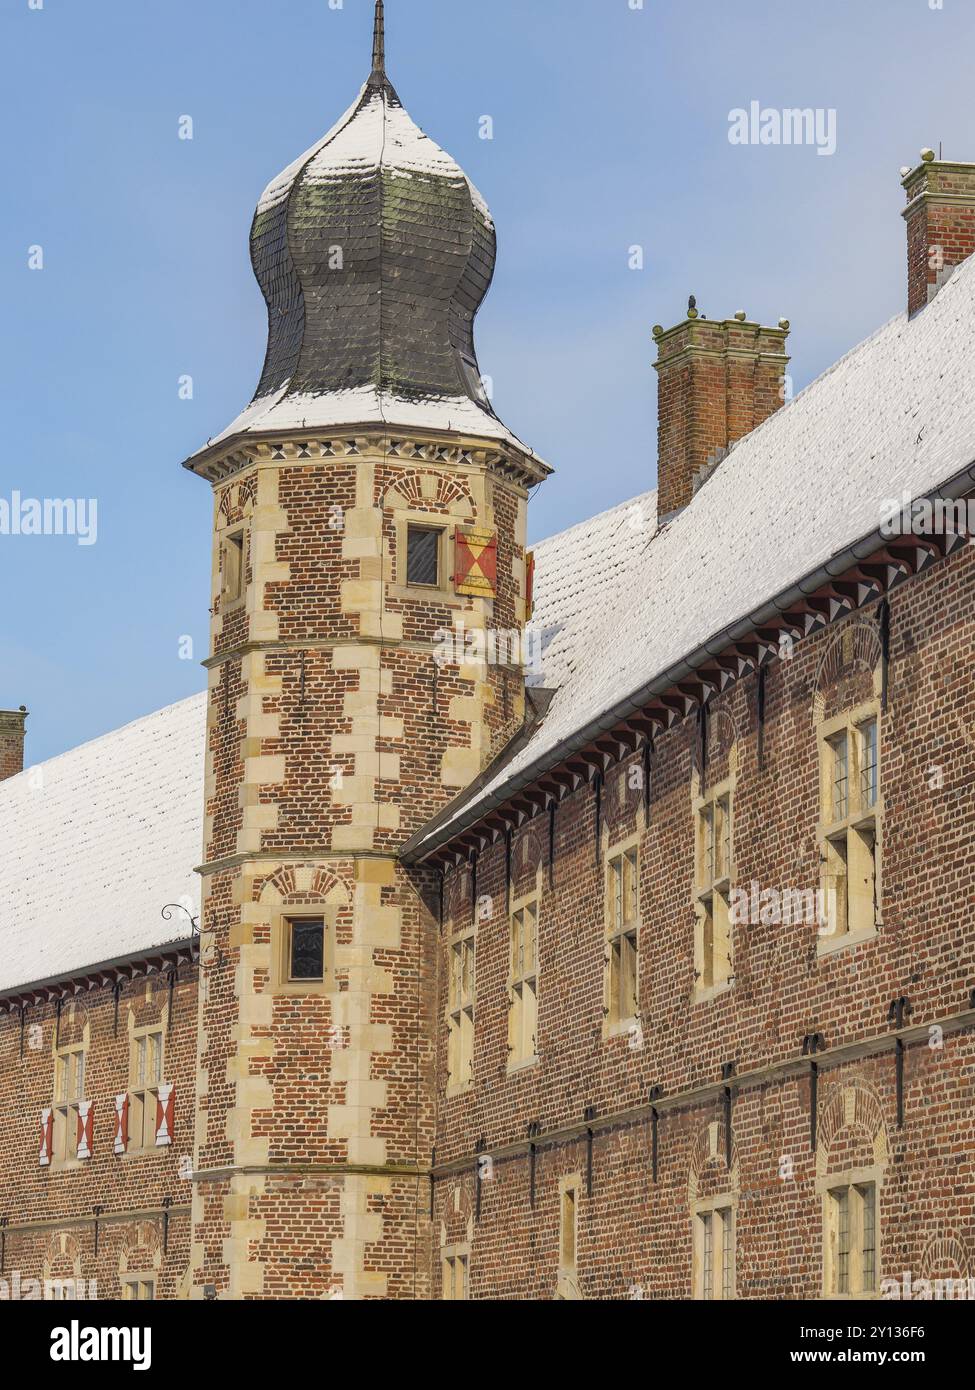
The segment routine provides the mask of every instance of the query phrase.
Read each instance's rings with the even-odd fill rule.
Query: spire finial
[[[373,49],[373,75],[385,76],[385,35],[384,12],[384,0],[376,0]]]

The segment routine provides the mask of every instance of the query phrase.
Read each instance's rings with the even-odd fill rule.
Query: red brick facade
[[[190,1206],[196,1073],[197,978],[195,966],[183,964],[170,987],[168,973],[131,975],[116,992],[111,985],[63,999],[60,1007],[52,1000],[0,1015],[0,1170],[3,1176],[0,1210],[3,1266],[0,1270],[0,1298],[59,1296],[45,1291],[45,1284],[67,1281],[68,1296],[107,1299],[124,1297],[123,1281],[134,1275],[154,1281],[156,1298],[176,1298],[184,1287],[189,1258]],[[130,1091],[131,1032],[152,1025],[164,1033],[162,1077],[174,1087],[172,1143],[116,1154],[116,1096]],[[92,1157],[40,1165],[41,1115],[55,1100],[55,1049],[66,1049],[86,1045],[84,1095],[93,1105]]]
[[[969,675],[975,651],[975,560],[967,547],[896,591],[891,599],[889,689],[879,752],[884,821],[878,932],[871,940],[820,955],[817,926],[742,925],[733,930],[733,986],[707,1002],[694,1002],[694,842],[692,781],[701,764],[697,719],[680,720],[655,740],[647,826],[639,752],[607,771],[600,799],[601,835],[597,856],[595,784],[585,781],[558,805],[552,863],[548,816],[541,812],[513,834],[511,889],[505,889],[505,845],[496,843],[477,857],[477,892],[489,905],[476,916],[475,1084],[459,1098],[445,1094],[445,1029],[440,1033],[435,1212],[441,1248],[469,1242],[472,1297],[552,1298],[558,1287],[559,1179],[579,1173],[578,1286],[586,1298],[692,1297],[692,1206],[724,1191],[735,1201],[737,1297],[816,1298],[823,1292],[823,1189],[832,1174],[875,1165],[879,1171],[879,1277],[966,1278],[975,1275],[975,934],[969,920],[975,876],[964,828],[975,816],[971,763],[975,741],[975,697]],[[865,698],[877,678],[883,643],[875,605],[804,641],[768,669],[761,767],[758,749],[757,676],[743,678],[714,703],[706,782],[721,782],[735,764],[734,882],[813,888],[820,874],[817,722]],[[636,1028],[607,1038],[604,1031],[605,874],[611,847],[636,833],[639,846],[639,1018]],[[539,884],[538,1064],[507,1076],[508,897],[521,898]],[[446,940],[472,917],[470,870],[464,862],[448,871],[440,967],[440,1016],[444,1014]],[[817,1148],[811,1147],[811,1061],[803,1056],[803,1039],[820,1034]],[[726,1156],[724,1064],[731,1063],[731,1168]],[[897,1036],[903,1044],[903,1127],[898,1127]],[[903,1032],[889,1015],[892,1000],[910,999]],[[653,1179],[653,1107],[656,1111],[658,1171]],[[535,1203],[531,1206],[531,1143],[535,1144]],[[483,1165],[478,1219],[478,1153]]]

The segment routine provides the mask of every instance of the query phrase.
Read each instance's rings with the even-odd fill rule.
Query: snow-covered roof
[[[530,683],[552,689],[568,685],[580,665],[589,636],[604,623],[606,610],[624,600],[633,567],[640,563],[644,545],[630,543],[641,538],[647,544],[655,529],[656,493],[651,491],[618,505],[533,546],[535,558],[534,607],[530,628],[540,637],[542,671],[531,674]]]
[[[588,556],[602,544],[606,569],[626,572],[626,583],[603,592],[587,580],[582,585],[583,604],[591,606],[584,641],[572,644],[571,659],[551,668],[562,683],[532,737],[493,778],[455,806],[427,837],[415,837],[422,853],[474,820],[506,793],[551,765],[567,742],[609,714],[632,709],[643,691],[738,622],[745,621],[880,527],[890,510],[887,500],[928,495],[975,463],[975,260],[964,261],[931,303],[912,318],[899,314],[736,445],[684,510],[653,536],[622,526],[606,537],[597,518],[589,543],[579,537],[557,563],[571,568],[570,555]],[[630,552],[626,560],[611,552],[618,545]]]
[[[181,903],[198,916],[201,886],[194,868],[202,859],[203,777],[207,696],[203,692],[0,782],[0,992],[189,937],[192,928],[184,912],[175,912],[165,921],[160,912],[169,904]]]

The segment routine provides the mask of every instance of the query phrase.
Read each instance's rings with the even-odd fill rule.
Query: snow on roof
[[[634,566],[639,565],[645,545],[630,543],[641,538],[647,544],[655,529],[656,493],[651,490],[534,545],[535,560],[535,602],[530,628],[541,635],[542,671],[531,676],[530,683],[551,689],[566,685],[579,667],[589,635],[604,619],[607,608],[615,607],[624,597]]]
[[[193,868],[202,858],[206,693],[199,694],[54,758],[0,784],[0,990],[8,990],[190,936],[192,928],[183,912],[163,921],[161,910],[180,901],[198,916],[201,886]]]
[[[497,418],[465,396],[430,395],[421,399],[406,399],[370,386],[318,393],[291,394],[287,385],[281,390],[253,401],[231,424],[208,444],[209,449],[241,434],[315,429],[323,430],[370,424],[460,433],[505,441],[530,458],[535,457],[534,451],[520,440]]]
[[[592,608],[584,640],[573,647],[571,660],[553,668],[564,679],[536,733],[492,779],[468,799],[459,798],[451,816],[427,836],[420,853],[470,822],[519,778],[535,776],[566,740],[627,702],[698,649],[879,528],[890,509],[885,500],[925,496],[975,462],[975,260],[965,261],[929,305],[911,319],[900,313],[735,446],[689,504],[647,544],[647,536],[620,527],[613,542],[631,552],[623,562],[606,552],[605,563],[623,567],[628,581],[606,591],[585,581],[581,598]],[[591,547],[607,543],[595,523]],[[587,551],[582,540],[573,543],[573,554]]]

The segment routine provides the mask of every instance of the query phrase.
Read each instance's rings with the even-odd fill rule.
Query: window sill
[[[48,1170],[51,1174],[58,1173],[65,1173],[83,1170],[91,1160],[75,1159],[61,1162],[53,1162],[48,1166]]]
[[[115,1156],[124,1162],[148,1158],[160,1158],[172,1151],[172,1145],[167,1146],[154,1146],[137,1149],[128,1149],[123,1153]]]
[[[446,1092],[446,1098],[450,1100],[473,1092],[473,1082],[469,1082],[462,1085],[448,1085]]]
[[[709,987],[696,987],[692,993],[691,1004],[695,1005],[708,1003],[733,989],[733,983],[730,979]]]
[[[528,1058],[520,1059],[508,1062],[506,1072],[509,1077],[522,1072],[530,1070],[538,1066],[540,1060],[537,1054]]]
[[[464,607],[464,598],[454,592],[452,588],[437,586],[421,586],[401,584],[392,584],[387,586],[387,597],[403,601],[423,602],[460,609]]]
[[[629,1037],[635,1028],[639,1027],[640,1020],[636,1014],[627,1018],[613,1022],[606,1020],[604,1024],[604,1041],[620,1037]]]
[[[226,617],[243,610],[246,605],[246,597],[242,597],[225,603],[221,600],[220,612],[219,617]]]
[[[820,937],[817,943],[817,954],[820,958],[835,954],[846,949],[851,949],[859,945],[874,939],[879,935],[879,924],[865,931]]]

